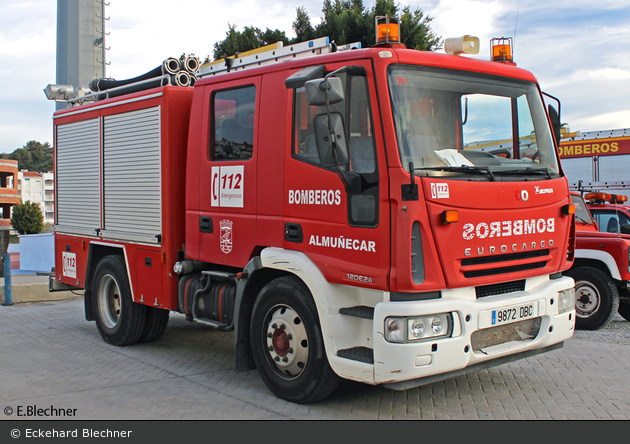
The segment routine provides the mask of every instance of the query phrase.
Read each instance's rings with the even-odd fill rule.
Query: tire
[[[316,307],[309,291],[299,279],[291,276],[278,278],[265,286],[259,294],[253,306],[250,327],[250,333],[253,358],[260,375],[267,386],[276,396],[289,401],[301,404],[316,402],[329,396],[336,388],[340,380],[330,367],[326,356]]]
[[[620,302],[618,310],[618,312],[626,321],[630,321],[630,302],[624,301],[625,302]]]
[[[138,341],[140,343],[149,343],[158,340],[163,334],[166,329],[168,324],[170,311],[165,309],[161,309],[154,307],[150,307],[146,306],[146,316],[145,325]]]
[[[618,311],[619,303],[618,291],[614,282],[608,275],[600,270],[593,267],[584,266],[568,270],[565,274],[571,277],[575,280],[576,300],[576,328],[583,330],[596,330],[605,327]]]
[[[105,342],[118,346],[130,345],[137,342],[143,332],[147,315],[145,306],[132,301],[129,283],[125,265],[121,256],[107,256],[99,262],[94,277],[92,290],[94,314],[98,330]]]

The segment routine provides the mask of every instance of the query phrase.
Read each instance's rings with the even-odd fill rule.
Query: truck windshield
[[[389,68],[388,79],[399,152],[403,166],[408,169],[411,161],[418,174],[433,176],[447,176],[455,179],[511,181],[548,179],[559,176],[558,163],[547,118],[538,88],[534,83],[503,78],[404,65],[393,65]]]
[[[586,224],[591,224],[595,222],[590,213],[581,195],[571,194],[572,203],[575,205],[575,215],[578,220]]]

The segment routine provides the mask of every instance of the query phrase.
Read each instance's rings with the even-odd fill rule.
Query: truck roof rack
[[[359,42],[338,46],[333,42],[331,43],[328,37],[323,37],[291,45],[286,47],[280,42],[236,55],[205,64],[201,66],[197,75],[198,78],[229,72],[233,70],[243,69],[247,67],[252,67],[261,66],[277,62],[321,54],[325,54],[340,51],[361,48],[361,43]]]
[[[184,86],[193,86],[196,78],[225,73],[235,70],[264,65],[286,60],[361,48],[361,43],[359,42],[338,46],[327,37],[319,38],[284,47],[282,41],[269,45],[202,65],[197,72],[198,62],[194,69],[188,69],[187,60],[183,64],[181,69],[163,70],[154,77],[145,78],[149,73],[130,80],[120,81],[121,86],[109,87],[99,91],[89,91],[82,90],[75,93],[70,86],[64,89],[65,85],[48,85],[44,91],[50,100],[64,101],[74,106],[89,102],[131,93],[150,88],[169,85]],[[190,82],[181,82],[177,76],[185,70]],[[163,64],[173,61],[177,64],[181,63],[177,59],[169,58]]]
[[[608,190],[630,190],[630,181],[599,181],[587,182],[580,180],[576,182],[570,182],[568,187],[572,190],[581,191],[588,191],[595,190],[599,191]]]

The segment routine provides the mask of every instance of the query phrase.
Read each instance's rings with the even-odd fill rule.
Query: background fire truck
[[[399,42],[396,20],[378,17],[378,43],[374,48],[343,50],[322,39],[250,54],[200,67],[193,60],[167,61],[151,74],[127,81],[94,81],[94,93],[69,100],[73,107],[54,113],[56,183],[55,270],[51,288],[85,288],[85,315],[95,322],[104,340],[117,346],[154,341],[165,331],[170,310],[220,330],[235,330],[237,371],[258,370],[266,385],[279,397],[302,404],[324,398],[334,390],[340,378],[404,389],[559,348],[573,333],[575,318],[573,280],[562,275],[573,259],[574,208],[560,167],[552,125],[559,128],[558,114],[547,115],[534,75],[513,65],[510,45],[501,38],[492,44],[496,63],[456,56],[478,48],[479,40],[468,36],[446,42],[447,55],[405,49]],[[482,141],[507,139],[518,142],[497,156],[476,148]],[[46,91],[50,99],[68,100],[68,89],[50,84]],[[518,141],[533,132],[537,142],[521,153]]]
[[[625,204],[628,200],[626,196],[614,194],[611,191],[627,189],[628,184],[624,182],[592,182],[585,184],[580,183],[574,187],[577,191],[572,192],[572,197],[576,206],[576,249],[574,265],[565,273],[576,280],[576,327],[587,329],[604,328],[617,312],[626,320],[630,320],[630,205]],[[608,191],[608,193],[598,192],[598,188]]]

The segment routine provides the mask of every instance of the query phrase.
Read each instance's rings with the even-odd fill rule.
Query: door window
[[[254,146],[254,123],[256,90],[254,86],[245,87],[214,92],[211,102],[213,135],[211,139],[210,156],[212,160],[248,160],[253,156]]]

